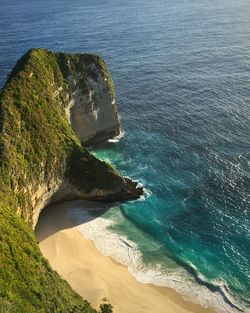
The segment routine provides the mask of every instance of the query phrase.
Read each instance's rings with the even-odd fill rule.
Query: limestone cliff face
[[[58,55],[60,68],[67,86],[67,90],[64,101],[65,111],[71,126],[82,144],[88,145],[98,143],[118,135],[120,131],[120,124],[116,102],[115,100],[114,85],[106,65],[102,59],[95,55],[78,55],[71,57],[64,54]],[[61,85],[57,90],[58,94],[64,90]]]
[[[69,100],[65,110],[72,128],[81,142],[88,145],[100,142],[118,135],[120,131],[120,123],[113,90],[110,84],[114,85],[110,78],[106,78],[99,63],[94,61],[87,65],[93,74],[93,75],[86,78],[87,91],[82,89],[82,81],[83,77],[81,71],[77,72],[75,78],[70,74],[65,77],[69,85],[71,92],[68,96]]]
[[[42,49],[32,49],[20,59],[13,70],[0,95],[0,265],[0,307],[9,312],[87,312],[97,312],[74,293],[70,288],[49,266],[41,255],[31,230],[36,224],[41,210],[51,202],[80,198],[101,201],[118,201],[138,198],[142,193],[142,189],[135,182],[123,177],[109,164],[96,158],[81,144],[92,144],[117,135],[120,129],[113,84],[104,61],[97,55],[57,53]]]

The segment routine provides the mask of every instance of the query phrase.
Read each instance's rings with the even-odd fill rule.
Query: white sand
[[[105,296],[108,298],[114,307],[114,313],[179,313],[190,312],[194,313],[203,312],[214,312],[211,310],[207,310],[200,306],[184,300],[178,293],[171,289],[152,285],[138,283],[128,272],[127,268],[113,260],[112,258],[104,256],[96,249],[92,241],[85,239],[72,224],[68,217],[67,212],[69,205],[68,203],[61,203],[44,210],[41,215],[35,232],[38,239],[40,248],[43,254],[49,261],[53,269],[57,271],[64,279],[66,279],[73,289],[86,299],[97,309]]]

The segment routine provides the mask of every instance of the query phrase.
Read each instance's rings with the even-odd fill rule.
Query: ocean
[[[106,60],[115,83],[117,100],[123,128],[123,137],[119,140],[113,140],[92,150],[97,156],[113,163],[121,173],[142,183],[145,189],[145,196],[137,201],[113,205],[107,210],[73,208],[71,216],[81,222],[79,228],[85,235],[94,240],[97,247],[106,255],[110,255],[128,267],[130,272],[140,281],[174,288],[189,300],[214,308],[219,312],[249,312],[250,294],[250,77],[250,0],[127,0],[43,0],[0,0],[0,88],[18,58],[31,47],[43,47],[59,51],[99,53]],[[95,217],[85,224],[87,214]]]

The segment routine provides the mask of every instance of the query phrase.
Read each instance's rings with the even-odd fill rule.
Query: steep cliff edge
[[[90,306],[81,300],[57,274],[53,272],[41,256],[31,230],[35,225],[42,208],[53,201],[81,198],[93,200],[110,201],[133,199],[141,195],[143,191],[134,182],[121,176],[111,165],[96,158],[83,147],[81,143],[91,144],[119,134],[120,125],[115,100],[113,84],[104,61],[96,55],[57,53],[42,49],[32,49],[20,59],[12,72],[0,96],[0,116],[1,120],[0,149],[0,224],[0,305],[12,312],[93,312]]]

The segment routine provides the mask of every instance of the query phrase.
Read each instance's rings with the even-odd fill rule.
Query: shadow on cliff
[[[97,218],[101,216],[110,208],[118,204],[116,203],[107,203],[91,201],[81,200],[73,200],[69,201],[59,202],[48,206],[44,208],[39,217],[38,222],[35,228],[34,232],[38,242],[42,241],[58,232],[86,223]],[[74,209],[80,209],[80,216],[75,216],[68,213]]]

